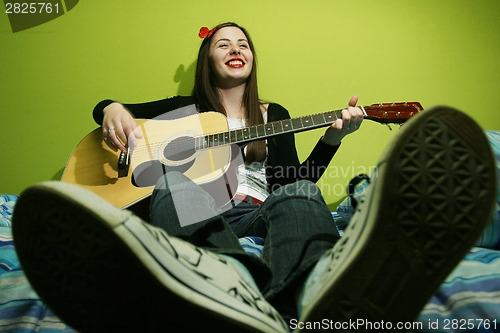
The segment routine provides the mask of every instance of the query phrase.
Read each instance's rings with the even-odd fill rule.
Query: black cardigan
[[[295,143],[295,139],[293,134],[288,133],[269,138],[267,140],[268,154],[267,159],[266,172],[267,180],[270,191],[274,190],[281,186],[303,179],[317,182],[324,172],[339,147],[339,146],[329,146],[320,139],[307,159],[301,163],[298,158]],[[197,104],[195,99],[190,96],[176,96],[174,97],[151,102],[136,104],[123,104],[136,118],[151,119],[170,111],[174,110],[190,105]],[[275,103],[270,103],[267,112],[267,118],[268,122],[276,121],[290,118],[288,111],[280,105]],[[115,101],[109,100],[104,100],[97,104],[93,111],[93,117],[97,124],[101,125],[103,120],[103,109]]]

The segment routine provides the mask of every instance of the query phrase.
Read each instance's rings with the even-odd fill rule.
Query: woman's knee
[[[302,180],[283,186],[274,192],[273,193],[274,195],[282,197],[305,199],[306,200],[318,200],[323,201],[321,191],[318,186],[314,183],[310,181],[306,180]]]
[[[168,189],[166,188],[171,187],[188,182],[192,181],[182,173],[177,171],[170,171],[165,174],[158,180],[156,184],[155,189],[159,190]]]
[[[151,197],[151,209],[159,202],[163,202],[168,199],[173,199],[173,195],[181,190],[191,186],[192,181],[182,173],[176,171],[172,171],[167,173],[160,178],[157,182]]]

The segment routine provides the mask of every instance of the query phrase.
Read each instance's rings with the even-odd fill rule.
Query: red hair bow
[[[204,38],[209,37],[213,34],[217,27],[214,27],[214,28],[210,30],[206,27],[202,27],[199,32],[198,36],[201,38]]]

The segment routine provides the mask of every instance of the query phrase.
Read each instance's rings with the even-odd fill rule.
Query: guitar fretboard
[[[195,149],[205,149],[218,146],[232,144],[238,144],[240,145],[254,141],[264,139],[281,134],[288,133],[296,133],[322,127],[328,126],[341,116],[342,109],[335,111],[331,111],[290,119],[275,121],[264,124],[223,132],[205,135],[195,138]]]

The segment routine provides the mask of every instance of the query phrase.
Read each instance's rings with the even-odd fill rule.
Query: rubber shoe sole
[[[492,151],[482,129],[468,116],[456,110],[444,106],[424,112],[407,122],[395,136],[383,155],[367,189],[364,202],[360,203],[345,233],[331,251],[327,268],[318,282],[304,298],[297,331],[323,330],[336,328],[342,331],[408,328],[443,281],[467,253],[491,219],[496,197],[496,170]]]
[[[223,257],[196,247],[147,224],[132,214],[112,206],[92,193],[72,185],[59,182],[47,182],[28,188],[18,199],[13,218],[13,232],[15,245],[23,270],[34,289],[58,317],[77,330],[85,332],[170,331],[192,331],[215,332],[235,331],[254,332],[286,332],[288,328],[274,308],[232,268]]]

